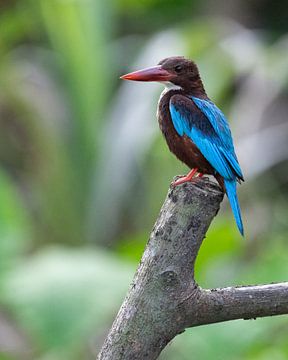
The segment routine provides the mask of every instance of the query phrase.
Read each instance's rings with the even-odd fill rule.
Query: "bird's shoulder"
[[[170,106],[170,107],[173,106],[178,109],[176,110],[181,113],[182,112],[187,116],[192,117],[190,116],[195,117],[196,116],[202,118],[202,120],[209,119],[203,110],[201,104],[209,104],[209,106],[212,106],[218,109],[216,106],[207,96],[203,97],[196,97],[192,95],[183,93],[175,93],[177,94],[172,94],[172,95],[169,100]]]
[[[172,118],[176,119],[177,118],[183,122],[187,123],[190,129],[193,127],[198,129],[204,133],[208,134],[211,136],[216,136],[215,131],[209,119],[205,114],[197,105],[194,101],[193,97],[185,94],[174,94],[170,99],[169,103],[169,107]]]
[[[194,126],[205,133],[209,133],[209,135],[221,139],[226,146],[233,147],[231,133],[228,121],[222,111],[207,97],[196,97],[192,95],[175,94],[170,99],[169,105],[170,107],[170,112],[179,117],[184,121],[188,122],[190,126]]]

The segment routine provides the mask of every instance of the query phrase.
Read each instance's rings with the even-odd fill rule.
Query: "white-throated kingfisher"
[[[175,154],[177,158],[186,164],[191,170],[188,174],[175,181],[174,185],[182,184],[204,174],[214,175],[220,185],[227,195],[240,233],[244,235],[243,227],[236,189],[237,182],[244,181],[242,172],[235,153],[233,142],[229,125],[223,113],[207,96],[196,63],[181,56],[164,59],[156,66],[133,72],[122,76],[123,80],[144,81],[156,81],[164,84],[166,88],[162,93],[158,105],[158,119],[160,128],[171,152]]]

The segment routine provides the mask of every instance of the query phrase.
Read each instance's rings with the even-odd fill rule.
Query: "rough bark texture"
[[[242,318],[251,318],[288,313],[288,283],[207,290],[201,289],[194,280],[194,265],[198,252],[212,219],[216,215],[223,197],[223,193],[217,185],[204,178],[193,183],[188,183],[170,190],[154,227],[130,289],[120,309],[98,357],[99,360],[119,360],[156,359],[168,342],[188,327]]]

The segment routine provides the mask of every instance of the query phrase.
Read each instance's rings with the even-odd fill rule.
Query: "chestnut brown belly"
[[[195,144],[185,135],[181,137],[175,132],[174,136],[170,133],[166,138],[166,134],[164,134],[168,146],[171,152],[181,161],[191,168],[198,168],[198,171],[205,174],[210,174],[214,175],[215,171],[208,161],[205,158]]]

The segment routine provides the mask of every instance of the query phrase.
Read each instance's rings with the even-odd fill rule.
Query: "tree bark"
[[[168,194],[152,232],[130,289],[126,297],[98,356],[99,360],[132,360],[156,359],[168,342],[188,327],[242,318],[246,319],[264,316],[288,314],[288,283],[205,290],[200,288],[194,279],[194,264],[200,247],[213,217],[217,214],[223,195],[220,188],[205,177],[192,183],[188,183],[169,190]]]

